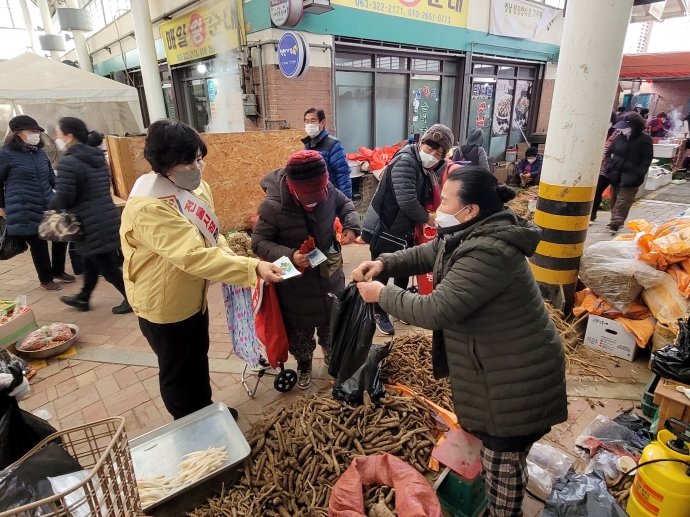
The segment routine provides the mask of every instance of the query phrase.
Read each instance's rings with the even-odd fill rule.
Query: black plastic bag
[[[332,353],[328,372],[332,377],[344,380],[349,379],[366,361],[376,328],[373,304],[368,304],[364,302],[359,293],[355,283],[351,283],[333,302],[330,332],[332,343]]]
[[[351,403],[362,403],[364,400],[364,392],[368,392],[372,400],[377,400],[385,394],[385,387],[380,377],[381,364],[384,358],[388,356],[392,348],[392,342],[387,345],[373,345],[371,346],[365,363],[349,378],[341,379],[336,377],[332,393],[335,399],[342,400]]]
[[[0,469],[4,469],[22,457],[45,438],[57,431],[47,422],[19,408],[18,404],[14,397],[5,394],[0,396]]]
[[[7,234],[7,226],[5,217],[0,217],[0,260],[8,260],[28,250],[28,246],[25,240],[20,238],[14,237]]]
[[[652,354],[651,368],[653,372],[665,378],[671,379],[681,383],[690,384],[690,317],[687,321],[682,319],[678,320],[679,326],[679,333],[675,343],[667,346],[657,351]]]
[[[571,468],[567,475],[555,481],[551,494],[548,497],[541,517],[572,517],[577,516],[600,517],[627,517],[627,513],[618,505],[612,495],[608,492],[604,474],[598,470],[586,475],[579,475]]]
[[[53,491],[48,477],[55,477],[83,470],[79,463],[66,451],[59,445],[52,443],[46,446],[12,470],[6,470],[0,471],[0,513],[15,508],[55,495]],[[37,508],[33,515],[43,515],[54,511],[49,507],[44,508]]]

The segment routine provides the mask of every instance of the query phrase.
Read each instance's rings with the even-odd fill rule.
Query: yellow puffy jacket
[[[259,260],[234,255],[223,236],[219,235],[217,247],[212,247],[195,225],[180,212],[162,201],[148,197],[133,197],[127,201],[122,217],[120,232],[124,260],[123,271],[127,297],[136,315],[151,322],[162,324],[182,321],[207,308],[206,299],[209,281],[214,281],[251,288],[257,284],[256,268]],[[203,181],[201,186],[192,193],[214,209],[213,199],[209,185]]]

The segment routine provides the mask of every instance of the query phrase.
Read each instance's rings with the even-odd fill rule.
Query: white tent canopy
[[[143,127],[137,89],[86,71],[26,52],[16,58],[0,63],[0,134],[4,134],[9,120],[12,116],[23,114],[32,116],[47,129],[54,125],[60,117],[71,116],[82,118],[91,129],[110,134],[139,133]]]

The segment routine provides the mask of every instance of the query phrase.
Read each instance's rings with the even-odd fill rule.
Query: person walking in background
[[[67,243],[51,242],[52,262],[47,241],[38,238],[38,227],[54,195],[55,174],[45,151],[41,136],[44,131],[33,118],[25,115],[13,117],[9,122],[9,133],[0,152],[0,216],[6,217],[8,235],[24,239],[30,248],[33,261],[42,289],[49,291],[57,291],[61,289],[56,279],[66,283],[75,282],[75,277],[65,272]]]
[[[452,161],[456,162],[465,161],[469,161],[474,166],[478,166],[486,170],[490,170],[486,152],[482,146],[484,135],[481,129],[475,128],[477,129],[472,130],[466,140],[465,144],[457,149],[452,156]]]
[[[325,362],[329,363],[331,347],[329,328],[332,303],[328,293],[339,295],[345,286],[341,248],[335,234],[334,223],[337,216],[341,221],[346,244],[352,243],[360,232],[360,220],[353,203],[329,181],[326,163],[318,152],[304,150],[290,156],[285,167],[271,172],[261,180],[261,186],[267,195],[258,208],[259,218],[252,233],[252,249],[257,256],[271,263],[285,256],[304,272],[298,277],[289,279],[277,286],[277,293],[286,330],[290,353],[296,358],[298,366],[298,387],[306,390],[311,384],[312,360],[316,346],[315,331],[324,354]],[[312,238],[317,249],[326,257],[325,261],[312,267],[309,258],[300,251],[304,242]]]
[[[524,188],[539,185],[543,161],[543,157],[538,153],[538,149],[535,147],[531,147],[526,150],[524,158],[519,162],[515,173],[511,179],[511,184],[515,186],[520,186]]]
[[[610,224],[607,226],[616,233],[625,222],[638,190],[644,181],[653,158],[653,144],[652,137],[644,133],[645,121],[638,113],[629,113],[613,127],[621,132],[613,141],[607,153],[606,162],[606,169],[608,173],[612,191],[611,202],[612,207]]]
[[[667,132],[666,128],[664,126],[667,120],[667,114],[664,112],[660,112],[657,116],[650,120],[647,124],[647,128],[651,137],[658,137],[660,138],[665,136]]]
[[[616,129],[613,129],[613,131],[609,136],[606,141],[599,174],[590,220],[592,222],[596,221],[598,211],[600,207],[604,191],[609,187],[610,183],[608,171],[606,170],[607,156],[609,150],[613,142],[620,132]]]
[[[168,120],[159,120],[150,125],[145,141],[144,156],[154,172],[140,177],[135,184],[123,212],[120,234],[124,260],[123,270],[127,297],[139,320],[139,326],[158,359],[160,390],[165,407],[176,420],[212,404],[208,353],[210,341],[207,293],[211,281],[252,288],[257,285],[257,276],[268,282],[279,282],[284,272],[274,265],[251,258],[235,256],[219,229],[220,224],[213,211],[214,205],[210,187],[202,179],[203,159],[207,153],[207,147],[198,132],[184,123]],[[230,409],[236,419],[238,412]]]
[[[382,254],[403,250],[413,245],[413,238],[416,225],[423,222],[436,227],[435,217],[426,208],[433,203],[435,187],[437,187],[436,172],[444,169],[446,164],[444,159],[452,145],[454,138],[450,129],[442,124],[435,124],[426,131],[417,145],[409,145],[402,148],[396,153],[382,175],[380,183],[364,218],[362,239],[370,245],[371,259],[375,260]],[[395,331],[393,325],[385,311],[377,304],[375,311],[375,316],[378,330],[385,335],[393,335]],[[394,284],[402,289],[408,288],[409,276],[395,276]],[[385,273],[375,279],[385,285],[390,277]]]
[[[560,338],[548,313],[526,257],[535,253],[542,231],[531,222],[516,219],[515,214],[503,205],[517,194],[510,187],[498,185],[497,179],[484,169],[469,166],[450,173],[443,187],[442,201],[437,211],[438,237],[432,242],[394,253],[382,255],[378,260],[362,264],[351,274],[365,302],[378,303],[391,314],[413,325],[433,331],[432,351],[433,374],[436,379],[450,377],[454,409],[461,427],[483,441],[480,453],[491,517],[516,517],[522,515],[522,505],[527,483],[527,456],[533,444],[568,417],[564,351]],[[432,273],[434,278],[434,291],[428,295],[415,294],[395,286],[369,281],[381,275],[402,276]]]
[[[329,135],[329,131],[325,130],[326,120],[324,109],[310,108],[304,115],[306,138],[302,139],[306,150],[313,150],[319,152],[326,163],[330,182],[334,186],[349,198],[352,199],[352,183],[350,175],[350,170],[344,148],[339,140]]]
[[[120,224],[120,214],[113,202],[110,190],[110,171],[100,146],[103,140],[102,135],[93,131],[89,132],[84,122],[78,118],[67,117],[60,119],[56,129],[56,146],[66,152],[57,166],[56,194],[51,203],[50,209],[64,210],[76,215],[81,224],[83,239],[75,242],[75,250],[82,259],[84,268],[83,287],[78,295],[61,297],[61,302],[85,312],[90,310],[90,299],[101,275],[118,290],[124,298],[123,302],[111,310],[115,314],[125,314],[133,311],[127,301],[123,277],[117,252],[120,246],[119,228]]]

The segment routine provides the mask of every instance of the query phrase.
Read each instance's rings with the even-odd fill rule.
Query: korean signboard
[[[310,53],[308,44],[301,34],[292,31],[288,31],[283,34],[278,44],[278,56],[279,68],[285,77],[292,79],[303,76],[308,70],[310,62]]]
[[[521,0],[492,0],[490,34],[526,39],[532,39],[559,15],[560,10],[540,6]]]
[[[368,11],[374,13],[405,18],[412,20],[463,28],[467,27],[467,23],[469,3],[467,0],[332,0],[331,4]]]
[[[438,122],[439,116],[439,103],[441,82],[439,76],[435,76],[413,75],[410,81],[411,93],[410,97],[411,101],[411,134],[421,134],[425,133],[427,129]]]
[[[159,27],[169,65],[173,65],[197,59],[209,57],[218,53],[238,48],[243,38],[244,28],[242,18],[235,1],[228,2],[215,2],[204,5],[184,15],[164,23]]]

